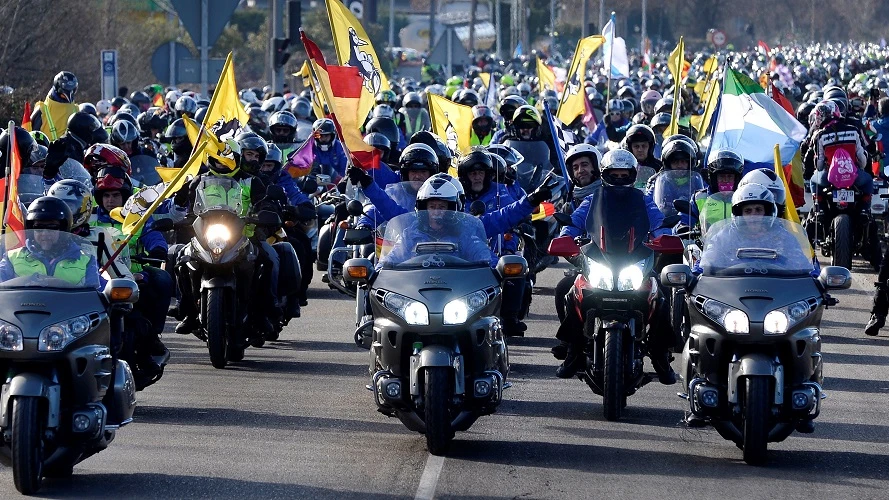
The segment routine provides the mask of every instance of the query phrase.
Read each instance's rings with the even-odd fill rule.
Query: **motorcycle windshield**
[[[415,208],[417,193],[423,182],[409,181],[388,184],[384,190],[386,194],[402,208],[411,211]]]
[[[147,155],[137,155],[130,158],[132,170],[131,178],[139,181],[142,185],[155,185],[162,182],[162,180],[156,169],[160,164],[158,160],[155,156]]]
[[[383,239],[379,264],[385,269],[409,269],[489,266],[492,259],[492,254],[488,246],[483,225],[480,220],[466,213],[448,210],[428,210],[411,212],[400,215],[388,221]]]
[[[661,211],[665,216],[675,215],[677,212],[673,206],[673,201],[678,199],[689,200],[696,191],[706,188],[703,179],[699,173],[686,170],[663,170],[656,178],[653,193],[653,197],[656,204]]]
[[[59,168],[59,176],[63,179],[72,179],[77,180],[87,186],[92,186],[92,179],[88,171],[83,166],[83,165],[74,159],[68,158],[64,162]]]
[[[227,210],[238,215],[242,215],[242,209],[245,205],[242,196],[244,195],[242,187],[240,183],[229,178],[212,176],[204,176],[201,180],[196,190],[194,208],[194,214],[199,215],[210,210]]]
[[[533,141],[520,141],[513,139],[509,139],[504,143],[517,151],[522,157],[521,162],[515,165],[517,176],[517,181],[524,190],[529,193],[535,190],[542,182],[547,173],[553,170],[549,157],[550,153],[550,149],[546,142],[541,140]]]
[[[40,175],[28,174],[21,173],[19,177],[17,186],[18,188],[19,201],[27,207],[35,199],[44,195],[45,191],[45,183],[43,177]]]
[[[702,234],[707,234],[716,223],[731,218],[731,199],[733,192],[719,192],[711,195],[705,200],[702,207],[699,207],[699,220]]]
[[[805,229],[798,224],[786,220],[760,216],[742,216],[719,221],[711,227],[704,238],[700,265],[705,276],[764,276],[791,277],[809,275],[813,270],[812,250]]]
[[[0,289],[19,288],[54,288],[77,289],[96,289],[99,285],[96,261],[92,243],[86,239],[67,232],[63,232],[52,229],[31,229],[22,231],[9,232],[0,239]]]
[[[644,166],[639,166],[637,169],[637,177],[634,185],[637,189],[644,190],[650,178],[654,176],[656,173],[654,169],[650,167]]]
[[[601,253],[608,256],[609,260],[626,260],[621,257],[633,255],[639,256],[647,250],[642,244],[651,229],[643,193],[632,187],[602,186],[593,199],[586,221],[586,230],[591,239],[591,243],[597,247]]]

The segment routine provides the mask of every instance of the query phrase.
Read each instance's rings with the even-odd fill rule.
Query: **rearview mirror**
[[[844,267],[838,266],[827,266],[821,269],[818,279],[827,290],[838,289],[849,289],[852,283],[852,277],[850,271]]]
[[[692,274],[688,265],[682,264],[671,264],[664,267],[660,275],[661,284],[666,287],[685,287],[691,282]]]
[[[516,255],[503,255],[498,261],[496,268],[497,272],[501,278],[515,278],[524,276],[527,271],[527,261],[522,256]]]
[[[362,203],[356,199],[351,199],[347,204],[346,209],[350,216],[356,217],[360,217],[364,212]]]
[[[344,277],[347,281],[351,281],[361,283],[366,283],[372,274],[373,266],[370,260],[365,258],[353,258],[346,261],[343,266],[344,272]]]
[[[470,214],[476,217],[482,215],[486,212],[487,208],[486,203],[480,200],[474,200],[470,206]]]
[[[353,228],[344,230],[344,236],[343,240],[346,245],[359,245],[371,243],[373,242],[373,237],[371,229],[367,228]]]
[[[139,298],[139,288],[135,281],[127,278],[115,278],[108,281],[103,291],[104,295],[109,302],[113,304],[119,304],[124,303],[133,304],[137,302]]]

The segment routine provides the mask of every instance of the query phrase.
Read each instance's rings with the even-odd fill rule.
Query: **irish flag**
[[[727,68],[724,88],[714,130],[712,136],[710,150],[721,148],[732,148],[745,158],[745,172],[760,167],[774,167],[774,146],[779,145],[781,159],[788,161],[794,157],[806,135],[806,128],[791,114],[764,92],[758,84],[742,73]]]

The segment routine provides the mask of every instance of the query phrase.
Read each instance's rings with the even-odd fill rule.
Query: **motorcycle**
[[[588,238],[581,239],[582,247],[569,235],[554,239],[548,248],[551,255],[569,258],[581,255],[582,270],[577,276],[572,292],[580,307],[565,314],[578,314],[585,337],[591,341],[587,347],[587,361],[578,376],[597,394],[603,396],[604,417],[609,420],[619,420],[628,398],[652,380],[652,376],[642,371],[651,325],[662,320],[654,315],[665,308],[665,298],[652,274],[655,264],[655,254],[676,255],[684,251],[679,237],[663,235],[646,241],[651,229],[640,191],[633,189],[639,200],[616,197],[611,199],[605,191],[596,206],[592,207],[586,222]],[[562,224],[571,225],[571,218],[564,214],[556,214]]]
[[[668,265],[661,271],[660,280],[664,286],[684,289],[691,332],[682,352],[680,372],[686,392],[679,395],[687,400],[691,414],[710,423],[723,438],[735,442],[743,451],[743,459],[749,464],[762,464],[766,459],[768,442],[781,442],[794,431],[813,432],[812,422],[819,414],[823,397],[820,324],[823,310],[839,302],[828,294],[828,290],[849,288],[852,276],[846,268],[828,266],[822,269],[818,278],[812,278],[812,251],[803,228],[793,222],[748,216],[742,223],[725,220],[714,225],[705,237],[699,275],[693,275],[688,265],[680,264]]]
[[[194,209],[195,218],[193,224],[194,236],[183,252],[183,260],[191,274],[200,273],[200,283],[193,283],[202,328],[201,335],[207,342],[211,363],[216,368],[224,368],[229,361],[242,361],[247,345],[247,325],[256,301],[251,299],[254,281],[261,282],[270,270],[262,264],[257,274],[255,262],[259,255],[256,248],[244,234],[245,226],[249,224],[280,227],[280,218],[274,212],[262,211],[255,217],[242,217],[242,190],[239,183],[231,179],[219,177],[203,177],[196,190]]]
[[[111,279],[101,293],[92,285],[86,286],[58,278],[39,274],[27,274],[19,270],[22,275],[0,283],[0,367],[6,375],[0,398],[0,431],[2,435],[2,452],[10,461],[16,490],[29,496],[39,490],[43,477],[66,477],[72,474],[74,465],[103,450],[112,442],[119,428],[131,422],[136,403],[136,386],[128,364],[118,357],[124,316],[138,299],[138,286],[130,279]],[[27,242],[46,241],[49,232],[55,234],[52,249],[41,251],[43,258],[67,256],[72,247],[91,248],[90,242],[73,234],[43,230],[28,230],[17,233]],[[12,267],[20,252],[18,240],[7,235],[1,249],[5,265]]]
[[[414,245],[406,235],[427,225],[431,212],[420,211],[403,214],[389,221],[385,231],[378,272],[368,259],[350,259],[343,268],[350,278],[366,287],[374,319],[369,371],[373,382],[366,387],[373,392],[378,411],[390,417],[397,417],[410,430],[425,434],[428,450],[435,455],[444,455],[456,431],[466,431],[480,416],[493,413],[501,401],[509,368],[507,347],[497,315],[501,301],[501,280],[524,275],[527,265],[519,255],[501,257],[494,272],[490,267],[490,252],[482,223],[470,214],[448,211],[447,227],[456,228],[446,242],[420,238]]]

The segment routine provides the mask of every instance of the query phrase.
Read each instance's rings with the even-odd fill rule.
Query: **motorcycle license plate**
[[[833,202],[845,202],[852,203],[855,199],[855,195],[853,190],[835,190],[833,194]]]

